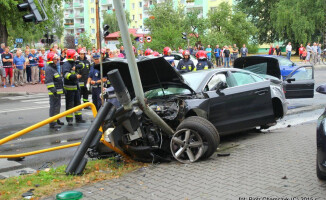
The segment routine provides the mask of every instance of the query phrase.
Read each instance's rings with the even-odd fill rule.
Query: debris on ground
[[[287,176],[283,176],[282,179],[288,179]]]
[[[230,156],[230,153],[218,153],[217,156],[219,157],[223,157]]]

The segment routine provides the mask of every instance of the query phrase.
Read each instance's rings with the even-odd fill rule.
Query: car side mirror
[[[324,85],[320,85],[316,90],[316,92],[323,94],[326,94],[326,84],[322,84]]]
[[[215,89],[217,93],[220,93],[221,91],[222,90],[226,88],[227,88],[227,83],[222,81],[218,83],[217,83],[214,89]]]
[[[286,80],[288,83],[292,83],[290,82],[295,81],[295,78],[290,78]]]
[[[295,63],[292,63],[292,66],[295,66]]]

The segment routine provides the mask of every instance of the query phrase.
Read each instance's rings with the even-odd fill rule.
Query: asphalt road
[[[32,95],[18,96],[0,97],[0,138],[3,138],[36,123],[48,118],[48,112],[49,106],[47,94],[34,94]],[[47,126],[42,127],[11,142],[5,145],[0,146],[0,154],[10,154],[36,150],[38,149],[56,146],[60,144],[68,144],[78,141],[82,138],[90,124],[93,117],[90,110],[84,110],[83,115],[87,120],[87,124],[76,124],[72,127],[64,126],[61,130],[57,131],[52,130]],[[271,131],[289,126],[289,125],[294,126],[301,123],[316,120],[323,110],[326,100],[326,95],[315,93],[315,97],[312,99],[302,99],[288,100],[289,104],[289,113],[293,113],[292,114],[279,121],[277,126],[272,127]],[[62,150],[54,152],[27,157],[24,161],[20,162],[22,165],[18,168],[27,167],[35,169],[42,167],[44,163],[51,162],[50,165],[56,166],[68,163],[76,148],[69,148],[71,149]],[[321,84],[326,83],[326,70],[317,69],[315,73],[316,88]],[[65,101],[63,98],[61,111],[65,111]],[[302,108],[307,108],[307,110],[302,110]],[[65,122],[65,118],[61,120]]]

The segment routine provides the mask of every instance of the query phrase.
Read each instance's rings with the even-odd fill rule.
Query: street
[[[324,199],[326,184],[317,180],[315,170],[316,145],[315,140],[316,121],[325,106],[326,96],[315,92],[315,97],[311,99],[304,99],[288,100],[288,115],[278,121],[277,125],[261,133],[253,131],[249,132],[244,132],[221,138],[221,143],[217,152],[209,160],[187,165],[174,162],[166,164],[153,165],[115,180],[97,184],[80,189],[88,199],[117,199],[122,197],[134,199],[236,199],[254,197],[300,197]],[[42,93],[17,96],[0,96],[0,139],[45,119],[48,117],[48,95]],[[19,153],[29,151],[77,142],[82,138],[91,122],[92,114],[91,110],[83,110],[83,114],[87,120],[86,124],[76,124],[72,127],[65,126],[59,131],[52,130],[45,126],[1,146],[0,153],[5,154]],[[67,164],[77,148],[68,149],[26,157],[22,162],[0,160],[5,163],[0,169],[0,178],[27,173],[31,173],[37,170]],[[326,78],[325,69],[316,69],[315,74],[316,87],[323,83]],[[217,157],[221,153],[231,153],[226,157]],[[61,111],[65,111],[65,102],[63,98]],[[98,192],[104,186],[109,189]]]

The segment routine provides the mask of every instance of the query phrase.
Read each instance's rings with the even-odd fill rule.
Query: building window
[[[135,9],[135,3],[132,3],[132,9]]]
[[[95,19],[93,18],[91,18],[91,23],[94,24],[95,23]]]
[[[141,29],[144,27],[140,26],[140,30]]]
[[[139,6],[141,9],[142,5],[142,2],[139,2]]]
[[[92,39],[92,43],[95,44],[95,39]]]
[[[84,24],[84,19],[81,19],[81,24]]]
[[[142,14],[140,14],[139,17],[140,20],[142,20]]]
[[[95,29],[92,29],[92,34],[95,34]]]
[[[91,13],[94,14],[95,12],[94,8],[91,8]]]
[[[132,20],[135,20],[135,15],[132,15]]]

